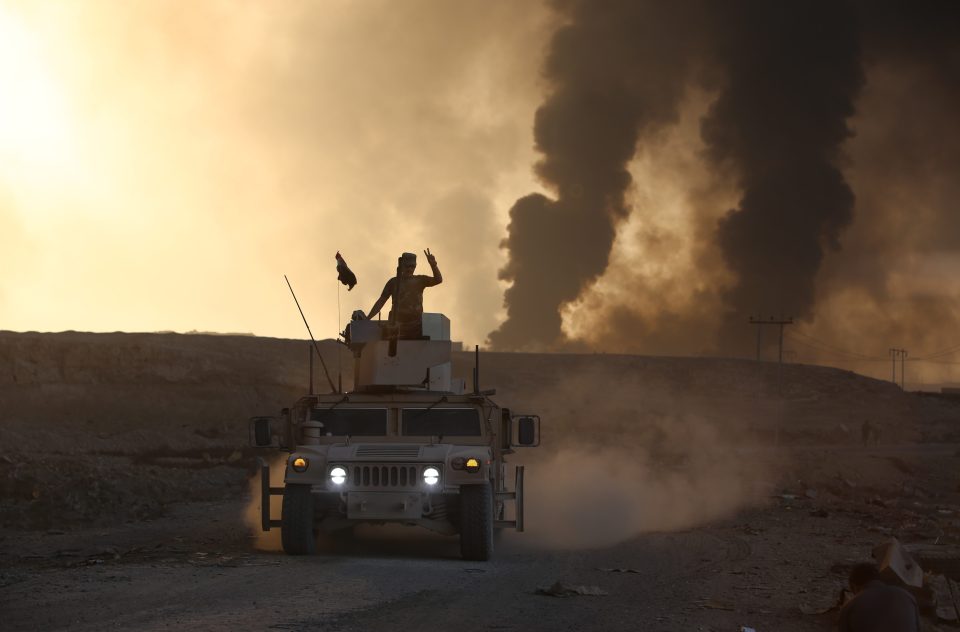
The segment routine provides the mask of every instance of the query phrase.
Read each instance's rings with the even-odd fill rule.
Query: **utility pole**
[[[772,315],[767,321],[760,318],[755,318],[751,316],[748,323],[758,326],[757,353],[757,360],[761,360],[761,333],[763,325],[775,325],[779,326],[779,354],[778,361],[782,366],[783,358],[783,333],[785,325],[794,324],[792,317],[784,319],[782,316],[778,321]]]
[[[905,360],[908,354],[907,350],[895,348],[888,349],[892,359],[892,377],[891,381],[895,384],[897,383],[896,376],[896,363],[898,358],[901,360],[901,389],[905,391],[904,368]]]
[[[907,356],[907,350],[901,348],[901,389],[905,391],[905,383],[904,374],[905,360]]]
[[[783,423],[783,413],[784,405],[782,384],[783,380],[782,375],[783,353],[783,329],[785,325],[793,324],[793,317],[776,319],[772,316],[765,320],[758,316],[756,319],[751,316],[749,319],[749,324],[757,326],[758,335],[757,344],[757,361],[759,362],[761,358],[761,346],[763,325],[775,325],[779,327],[779,346],[777,380],[778,390],[778,408],[775,432],[775,445],[779,445],[780,432],[780,428]]]

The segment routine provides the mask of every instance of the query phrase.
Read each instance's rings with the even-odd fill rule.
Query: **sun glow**
[[[0,156],[8,176],[12,176],[14,184],[25,185],[38,184],[31,181],[42,175],[48,177],[51,169],[66,169],[72,162],[72,131],[67,103],[56,74],[49,63],[40,40],[34,36],[26,22],[8,9],[0,8]]]

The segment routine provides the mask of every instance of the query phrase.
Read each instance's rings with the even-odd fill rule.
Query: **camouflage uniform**
[[[422,335],[423,294],[424,288],[436,285],[440,282],[433,277],[422,275],[413,275],[409,277],[391,278],[386,283],[381,297],[393,297],[397,281],[401,282],[396,304],[393,303],[389,318],[394,318],[399,328],[399,337],[406,339],[419,339]]]

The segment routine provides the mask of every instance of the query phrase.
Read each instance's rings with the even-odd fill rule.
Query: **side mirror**
[[[516,444],[523,447],[535,447],[539,445],[540,441],[540,417],[537,415],[523,415],[515,418],[517,423]]]
[[[273,434],[273,417],[254,417],[250,419],[250,442],[252,447],[276,447]]]

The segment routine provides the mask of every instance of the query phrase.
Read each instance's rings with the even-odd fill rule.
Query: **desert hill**
[[[305,392],[308,382],[309,342],[248,336],[108,333],[0,333],[0,517],[6,525],[48,526],[61,523],[138,518],[160,514],[167,504],[186,499],[207,499],[243,493],[256,454],[248,446],[247,419],[252,415],[275,414]],[[858,443],[865,420],[879,431],[882,442],[959,439],[956,403],[902,392],[896,385],[832,368],[711,358],[480,353],[481,388],[498,388],[495,399],[518,410],[542,415],[546,451],[572,445],[618,445],[626,441],[640,450],[680,453],[705,440],[758,444],[773,442],[808,444]],[[321,342],[322,353],[336,383],[338,366],[349,389],[353,368],[349,351],[330,340]],[[471,376],[473,353],[455,353],[454,376]],[[326,392],[326,381],[317,362],[313,379],[319,392]]]

